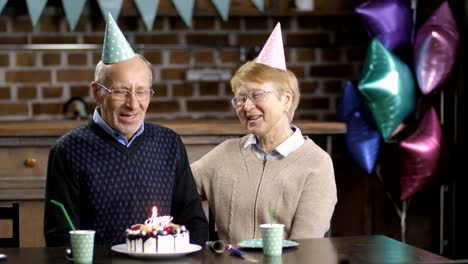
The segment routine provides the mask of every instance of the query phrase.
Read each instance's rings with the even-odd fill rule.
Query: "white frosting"
[[[154,237],[147,238],[145,241],[143,238],[133,239],[126,239],[127,250],[130,252],[143,253],[172,253],[182,251],[186,251],[190,244],[189,233],[187,230],[186,232],[173,235],[161,235]]]
[[[190,244],[189,234],[184,225],[174,230],[177,232],[174,234],[168,234],[165,228],[171,225],[172,217],[170,216],[157,216],[157,211],[156,207],[153,207],[152,216],[145,221],[146,229],[144,230],[135,230],[127,229],[126,233],[127,233],[126,245],[129,252],[145,253],[171,253],[179,251],[185,251]],[[148,233],[146,230],[150,231],[152,233]]]

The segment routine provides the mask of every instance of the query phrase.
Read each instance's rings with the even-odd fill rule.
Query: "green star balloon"
[[[401,122],[414,112],[416,104],[416,93],[415,82],[411,70],[406,64],[384,47],[382,43],[374,38],[371,42],[368,50],[358,88],[364,99],[365,104],[369,110],[374,121],[383,139],[387,141]]]

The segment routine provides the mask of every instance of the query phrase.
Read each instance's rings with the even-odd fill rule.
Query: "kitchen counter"
[[[88,121],[62,120],[55,121],[36,121],[0,122],[0,137],[16,136],[60,136],[72,129],[77,127],[82,124]],[[239,121],[235,120],[197,120],[175,121],[169,121],[149,120],[168,127],[174,130],[182,136],[187,135],[242,135],[246,133],[245,129],[241,127]],[[331,135],[336,134],[342,134],[346,132],[345,124],[336,122],[323,122],[301,121],[297,121],[292,123],[296,125],[302,130],[304,134],[327,134]]]
[[[43,199],[49,148],[59,137],[71,130],[87,122],[88,121],[65,121],[0,122],[0,165],[2,169],[0,173],[0,200],[32,200]],[[229,138],[242,136],[246,134],[246,130],[242,128],[237,120],[220,121],[214,120],[198,120],[194,121],[154,121],[168,127],[179,133],[187,149],[190,162],[194,162],[218,144]],[[294,123],[301,129],[302,133],[323,142],[321,146],[331,154],[332,150],[332,136],[345,133],[346,129],[344,123],[322,122],[299,121]]]
[[[87,122],[87,121],[65,121],[0,122],[0,165],[2,169],[0,173],[0,200],[30,200],[43,199],[48,155],[49,148],[59,137],[71,130]],[[246,134],[246,130],[242,128],[237,120],[220,121],[214,120],[198,120],[194,121],[154,121],[175,130],[181,137],[186,146],[190,162],[194,162],[218,144],[229,138],[242,136]],[[294,123],[301,129],[302,133],[323,142],[321,146],[331,154],[332,150],[332,136],[345,133],[346,129],[344,123],[299,121]]]

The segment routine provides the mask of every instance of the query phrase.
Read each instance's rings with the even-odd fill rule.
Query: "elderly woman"
[[[337,200],[333,166],[330,156],[310,139],[302,135],[299,128],[291,124],[300,97],[297,80],[292,72],[253,61],[250,61],[241,66],[231,80],[231,86],[235,96],[231,101],[242,126],[250,133],[244,137],[226,140],[192,165],[192,169],[199,192],[203,200],[207,200],[216,224],[219,238],[233,243],[261,237],[259,225],[270,222],[270,209],[274,209],[274,222],[285,224],[285,239],[315,238],[323,237],[329,228],[331,219]]]

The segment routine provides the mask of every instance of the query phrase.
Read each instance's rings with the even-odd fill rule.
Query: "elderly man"
[[[56,200],[64,205],[77,229],[91,229],[96,231],[95,244],[100,245],[113,245],[125,243],[125,230],[133,224],[142,223],[149,217],[152,207],[156,206],[160,215],[172,215],[174,223],[184,225],[191,233],[191,243],[202,244],[208,239],[208,224],[197,192],[184,145],[178,135],[171,130],[162,126],[143,121],[152,95],[152,72],[150,63],[133,51],[113,19],[109,14],[106,27],[102,59],[96,66],[95,79],[91,84],[93,97],[97,106],[90,122],[70,132],[58,140],[50,150],[47,176],[44,232],[47,246],[61,246],[69,244],[69,226],[60,209],[49,201]]]

